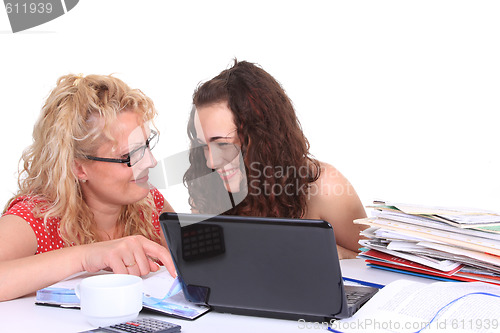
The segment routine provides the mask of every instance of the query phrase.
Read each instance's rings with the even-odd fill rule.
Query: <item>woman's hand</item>
[[[171,275],[175,277],[176,273],[170,254],[167,248],[141,236],[130,236],[119,239],[91,244],[68,247],[36,255],[31,255],[15,258],[0,259],[0,301],[13,299],[33,292],[62,280],[71,275],[83,271],[96,272],[102,269],[110,269],[115,273],[121,273],[141,276],[158,271],[159,267],[154,260],[158,259],[163,263]]]
[[[172,276],[177,276],[169,250],[163,246],[145,238],[145,237],[137,235],[138,236],[130,236],[114,240],[90,244],[82,246],[83,254],[82,265],[83,271],[94,272],[109,268],[115,273],[128,274],[139,276],[143,276],[151,272],[156,272],[159,268],[158,264],[154,261],[157,259],[161,261]]]

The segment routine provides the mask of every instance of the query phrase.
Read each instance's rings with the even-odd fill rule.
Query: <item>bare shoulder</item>
[[[354,190],[351,184],[342,173],[333,166],[327,163],[320,162],[320,175],[317,181],[313,185],[311,191],[311,195],[316,197],[316,199],[321,200],[327,199],[332,196],[337,197],[343,197],[347,195],[352,194]]]
[[[340,211],[360,210],[360,206],[363,211],[357,214],[363,215],[364,209],[363,209],[359,198],[353,186],[343,174],[333,166],[327,163],[320,162],[321,171],[320,176],[316,182],[311,185],[308,209],[308,215],[314,215],[315,218],[324,218],[325,212]]]
[[[37,250],[37,240],[34,231],[24,219],[15,215],[5,215],[0,218],[0,261],[13,259],[35,254]]]

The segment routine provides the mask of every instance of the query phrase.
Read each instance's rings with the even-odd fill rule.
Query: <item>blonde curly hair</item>
[[[152,121],[157,114],[153,101],[138,89],[132,89],[122,81],[112,76],[93,75],[83,76],[70,74],[59,78],[56,86],[51,92],[42,109],[33,131],[33,143],[22,153],[21,164],[18,181],[19,190],[6,206],[5,211],[11,202],[22,196],[30,196],[36,205],[33,212],[35,216],[44,218],[44,224],[51,223],[51,218],[60,218],[59,232],[66,245],[80,245],[99,241],[92,213],[83,198],[79,182],[72,169],[74,161],[93,154],[104,139],[113,140],[110,131],[110,126],[120,112],[127,110],[138,113],[144,122]],[[123,225],[124,235],[143,235],[156,241],[160,241],[152,223],[152,216],[155,209],[154,201],[150,193],[146,198],[123,207],[118,221]],[[91,121],[97,119],[102,121]]]

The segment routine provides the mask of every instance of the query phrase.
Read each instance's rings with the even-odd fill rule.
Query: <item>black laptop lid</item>
[[[210,305],[215,311],[293,319],[318,319],[341,318],[347,316],[347,307],[333,229],[329,223],[319,220],[264,218],[233,216],[207,216],[186,214],[164,213],[160,218],[163,230],[179,275],[182,280],[184,293],[187,299],[196,303]]]

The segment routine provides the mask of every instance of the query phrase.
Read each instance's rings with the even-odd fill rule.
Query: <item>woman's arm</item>
[[[158,271],[158,267],[149,257],[159,258],[165,265],[170,273],[175,277],[175,270],[167,249],[160,245],[141,236],[131,236],[115,240],[65,248],[35,255],[37,247],[36,237],[32,229],[22,218],[12,215],[7,215],[0,218],[0,301],[10,300],[28,294],[62,280],[70,275],[80,272],[96,272],[102,269],[111,268],[116,273],[131,274],[141,276],[153,271]]]
[[[306,217],[317,218],[327,221],[333,226],[338,247],[340,259],[355,258],[358,252],[359,244],[359,232],[367,227],[353,224],[353,220],[366,217],[366,213],[362,204],[356,192],[353,187],[349,182],[339,171],[329,164],[321,163],[321,175],[317,182],[310,189],[310,199],[308,207],[308,212]]]

